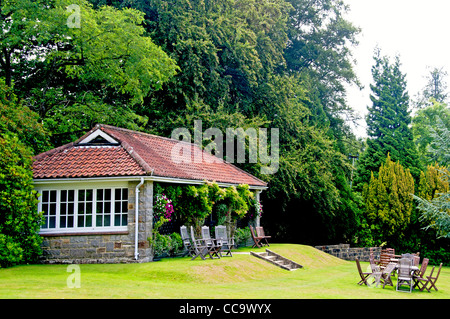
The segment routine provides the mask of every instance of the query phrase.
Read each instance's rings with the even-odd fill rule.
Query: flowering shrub
[[[157,194],[156,199],[153,210],[154,216],[157,220],[153,226],[153,230],[152,237],[148,239],[151,246],[154,254],[156,253],[160,253],[162,242],[161,240],[166,238],[160,235],[158,229],[165,223],[171,220],[172,215],[174,212],[172,201],[163,193],[161,194]]]
[[[256,216],[261,217],[262,215],[263,210],[263,206],[260,201],[255,199],[255,204]]]
[[[174,211],[173,207],[172,202],[165,194],[158,194],[156,200],[156,202],[154,206],[154,213],[155,217],[161,218],[162,217],[168,221],[170,221],[172,215]]]

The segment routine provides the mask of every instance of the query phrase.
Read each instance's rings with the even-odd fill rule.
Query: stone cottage
[[[154,260],[147,239],[152,235],[153,211],[153,182],[160,182],[197,185],[209,181],[214,181],[223,187],[247,183],[259,197],[259,192],[267,188],[266,183],[228,163],[217,159],[203,151],[194,144],[187,144],[193,153],[200,151],[203,155],[203,162],[187,161],[182,152],[173,152],[174,147],[182,142],[176,140],[106,125],[96,125],[92,130],[76,141],[37,155],[33,167],[34,186],[40,195],[38,209],[44,213],[45,223],[41,226],[40,234],[43,238],[44,262],[110,263],[123,262],[145,262]]]

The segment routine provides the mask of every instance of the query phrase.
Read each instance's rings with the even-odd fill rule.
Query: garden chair
[[[394,258],[394,256],[395,250],[391,248],[385,248],[387,249],[383,249],[380,254],[379,266],[383,269],[390,263],[392,258]]]
[[[271,236],[267,236],[265,235],[263,227],[259,226],[260,227],[256,227],[256,231],[257,237],[261,237],[261,240],[262,246],[270,246],[268,241],[266,240],[271,238]]]
[[[261,248],[261,243],[262,237],[258,237],[255,233],[255,232],[254,228],[250,225],[249,227],[251,232],[252,240],[253,238],[254,243],[252,247],[253,248],[257,248],[255,247]]]
[[[180,229],[181,238],[184,246],[187,252],[185,253],[188,254],[192,257],[196,256],[195,255],[195,251],[193,246],[189,237],[188,231],[186,226],[181,226]]]
[[[398,263],[398,276],[396,290],[399,291],[408,292],[405,290],[399,289],[403,286],[407,286],[411,289],[409,289],[410,294],[412,292],[413,284],[413,278],[411,272],[412,260],[408,258],[401,258]]]
[[[436,288],[436,283],[442,268],[442,263],[441,263],[438,270],[437,274],[434,278],[433,275],[433,274],[435,267],[434,265],[429,276],[427,276],[427,280],[421,290],[422,291],[424,290],[422,289],[427,289],[428,292],[431,292],[431,288],[434,288],[437,292],[438,290],[437,286]],[[430,288],[428,288],[428,284],[430,284]]]
[[[420,256],[417,254],[416,253],[413,257],[413,265],[418,266],[420,263]]]
[[[203,226],[201,231],[202,233],[202,238],[204,243],[208,248],[208,252],[211,258],[214,258],[215,255],[218,258],[222,257],[221,256],[221,251],[222,245],[220,241],[216,239],[212,239],[210,235],[210,230],[208,226]]]
[[[428,279],[424,277],[427,267],[429,260],[428,258],[424,258],[420,269],[417,274],[414,274],[413,277],[415,283],[413,288],[419,287],[418,288],[422,291],[423,291],[423,287],[428,280]]]
[[[233,238],[228,239],[227,231],[226,226],[221,225],[215,227],[215,237],[216,239],[221,241],[222,248],[221,250],[222,252],[226,252],[225,256],[229,256],[232,257],[232,254],[231,249],[234,248],[235,243]]]
[[[367,278],[371,275],[373,274],[368,272],[363,272],[361,268],[361,266],[358,258],[356,256],[355,261],[357,266],[358,272],[360,276],[361,280],[357,283],[360,285],[364,284],[368,286]]]
[[[391,277],[396,267],[396,263],[392,262],[390,262],[383,271],[381,277],[383,281],[383,290],[387,284],[388,285],[393,286],[393,283]]]
[[[194,231],[192,225],[191,227],[191,241],[193,249],[193,258],[190,260],[193,260],[200,256],[201,260],[205,260],[205,257],[209,254],[208,247],[204,244],[203,240],[196,239],[194,236]]]

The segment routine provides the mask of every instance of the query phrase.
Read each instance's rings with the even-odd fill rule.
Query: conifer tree
[[[428,165],[426,171],[421,172],[420,178],[420,182],[417,188],[417,196],[425,200],[429,201],[440,196],[442,194],[450,192],[450,184],[448,180],[446,180],[445,176],[450,174],[447,168],[436,163],[437,164],[432,165]]]
[[[376,178],[372,172],[369,184],[365,185],[363,193],[364,200],[366,207],[366,219],[372,230],[372,235],[377,246],[385,242],[391,245],[395,245],[402,237],[403,233],[410,221],[413,205],[414,181],[409,170],[404,168],[399,162],[392,161],[389,153],[384,163],[380,168]]]
[[[388,152],[394,161],[399,161],[404,167],[409,169],[414,178],[418,181],[420,172],[420,164],[412,133],[409,127],[411,120],[409,108],[409,97],[406,88],[406,83],[405,76],[400,69],[400,61],[398,55],[392,65],[386,56],[382,57],[379,49],[376,49],[374,57],[375,64],[372,68],[372,72],[374,84],[371,87],[372,93],[370,97],[372,104],[369,108],[369,113],[366,120],[367,124],[367,132],[369,137],[367,141],[367,148],[361,157],[355,182],[361,190],[364,183],[368,183],[372,172],[376,175],[380,165],[384,162]]]
[[[424,229],[434,229],[438,237],[450,238],[450,192],[448,186],[450,182],[450,175],[448,171],[448,165],[450,165],[450,131],[438,117],[437,128],[431,128],[433,141],[430,145],[429,149],[439,163],[443,165],[447,165],[447,169],[441,168],[439,171],[439,180],[442,185],[440,192],[435,192],[432,199],[425,193],[415,197],[418,203],[417,207],[421,212],[421,220],[426,222],[429,225]]]

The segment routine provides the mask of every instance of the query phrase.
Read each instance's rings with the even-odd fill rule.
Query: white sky
[[[359,45],[352,50],[357,63],[355,71],[365,89],[361,92],[355,87],[351,87],[348,91],[348,104],[363,117],[355,131],[358,136],[366,136],[365,122],[364,117],[367,113],[367,106],[371,103],[369,98],[370,90],[369,86],[372,81],[371,68],[373,64],[373,53],[376,46],[380,47],[382,55],[393,57],[398,54],[402,65],[401,70],[406,76],[409,96],[413,99],[426,84],[425,78],[434,67],[442,68],[450,74],[450,54],[449,50],[450,22],[450,0],[343,0],[351,7],[346,19],[362,29],[361,33],[358,37]]]

